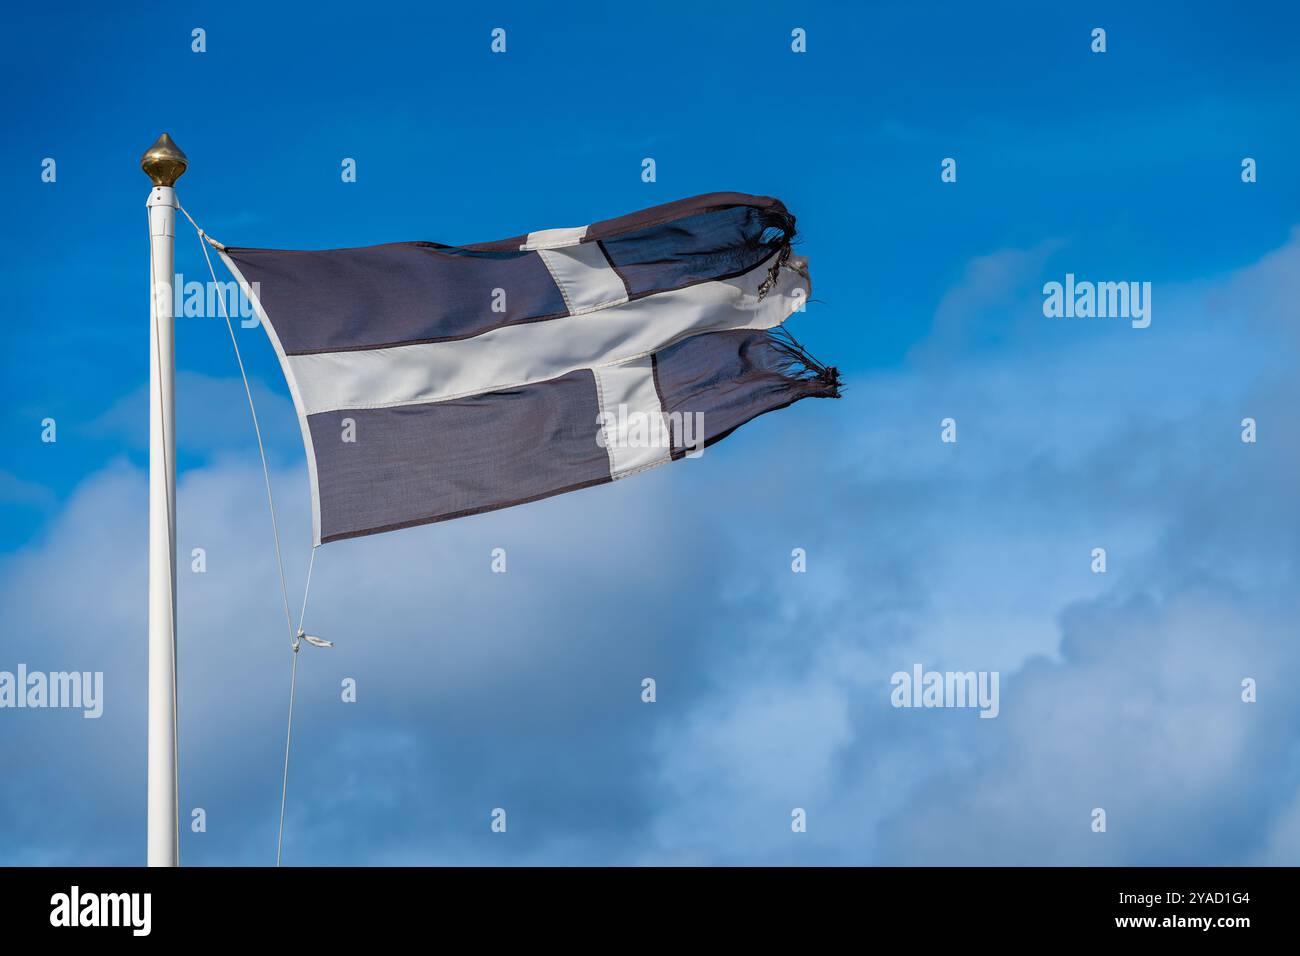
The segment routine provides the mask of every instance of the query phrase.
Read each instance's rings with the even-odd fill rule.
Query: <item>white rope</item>
[[[298,631],[301,631],[304,625],[305,615],[312,577],[312,573],[314,566],[314,562],[316,551],[315,545],[312,550],[307,573],[302,605],[300,612]]]
[[[298,628],[294,635],[292,647],[291,684],[289,699],[280,816],[277,840],[276,865],[280,867],[284,824],[285,807],[287,800],[287,785],[290,749],[293,721],[293,713],[296,685],[296,671],[300,643],[298,635],[302,633],[316,550],[314,546],[311,552]]]
[[[273,499],[271,482],[263,440],[251,390],[231,320],[228,313],[224,294],[217,296],[223,317],[226,323],[239,368],[258,444],[273,529],[276,557],[281,587],[283,608],[291,646],[295,639],[295,632],[290,612],[278,530],[278,522]],[[206,235],[182,207],[178,207],[192,223],[199,235],[200,244],[215,288],[217,282],[205,239]]]
[[[278,525],[266,453],[250,385],[228,311],[224,294],[217,296],[235,353],[256,435],[272,523],[283,608],[290,641],[292,660],[281,802],[275,866],[280,867],[287,792],[287,785],[296,683],[297,657],[300,645],[298,636],[301,632],[306,610],[316,550],[314,545],[311,552],[298,628],[294,628],[289,607]],[[178,207],[196,230],[214,287],[219,287],[208,249],[209,244],[219,249],[226,248],[206,234],[179,202]]]
[[[277,869],[281,864],[282,842],[283,837],[285,809],[287,800],[287,783],[289,764],[289,758],[293,719],[293,711],[296,687],[296,675],[299,647],[296,639],[292,650],[291,685],[289,697],[285,752],[282,786],[282,794],[276,852],[276,863]]]

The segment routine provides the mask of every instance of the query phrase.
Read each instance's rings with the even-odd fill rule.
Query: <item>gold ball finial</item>
[[[165,131],[152,146],[142,156],[141,167],[155,185],[171,187],[187,169],[188,163],[186,156]]]

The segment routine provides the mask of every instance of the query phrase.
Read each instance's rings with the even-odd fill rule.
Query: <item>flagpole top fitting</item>
[[[141,168],[148,175],[155,186],[172,187],[186,170],[188,165],[188,160],[185,154],[175,143],[165,131],[152,146],[142,155]]]

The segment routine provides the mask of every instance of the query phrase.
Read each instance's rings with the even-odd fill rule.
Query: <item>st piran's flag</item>
[[[838,372],[815,361],[783,330],[782,323],[806,302],[810,289],[806,260],[791,254],[796,220],[776,198],[714,192],[580,227],[543,230],[499,241],[462,246],[417,241],[319,252],[227,247],[221,255],[248,295],[278,355],[300,419],[312,489],[315,544],[495,510],[630,476],[698,451],[760,415],[808,397],[838,397]]]

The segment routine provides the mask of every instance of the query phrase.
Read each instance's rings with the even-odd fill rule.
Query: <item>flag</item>
[[[485,512],[623,478],[699,452],[757,416],[807,397],[839,397],[838,372],[814,361],[781,327],[806,302],[810,287],[806,261],[791,252],[796,220],[776,198],[714,192],[580,227],[542,230],[508,239],[459,247],[419,241],[316,252],[224,247],[220,253],[258,313],[288,382],[307,449],[316,544]]]

